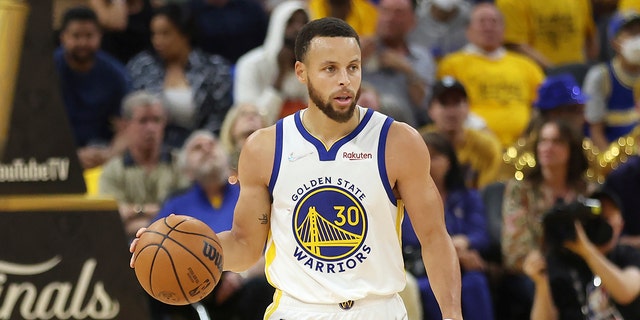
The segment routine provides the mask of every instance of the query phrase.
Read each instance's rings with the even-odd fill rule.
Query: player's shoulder
[[[419,151],[422,148],[426,146],[420,133],[413,127],[403,122],[393,121],[389,129],[387,137],[387,149],[393,152],[402,153]]]
[[[275,140],[276,128],[276,124],[261,128],[253,132],[247,139],[245,143],[248,144],[252,144],[264,142],[267,140]]]
[[[420,136],[419,132],[415,128],[408,124],[400,121],[394,120],[391,124],[389,130],[389,135],[392,136],[404,137],[416,135],[416,136],[420,137]]]
[[[243,162],[243,159],[249,163],[256,163],[263,164],[272,163],[268,160],[275,158],[276,140],[276,129],[275,124],[258,130],[252,133],[246,140],[242,148],[240,156],[240,162]]]

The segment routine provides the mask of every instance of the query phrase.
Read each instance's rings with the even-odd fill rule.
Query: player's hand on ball
[[[133,268],[134,268],[135,256],[135,252],[136,246],[139,240],[139,238],[144,232],[147,228],[141,228],[136,232],[136,236],[135,239],[131,242],[129,250],[132,255],[130,261],[130,267]]]
[[[131,242],[132,259],[130,263],[134,270],[137,280],[147,293],[156,299],[164,303],[174,305],[187,305],[201,300],[209,295],[219,282],[223,269],[223,253],[221,244],[215,232],[205,223],[190,216],[172,214],[154,222],[146,228],[142,228],[137,231],[135,239]]]

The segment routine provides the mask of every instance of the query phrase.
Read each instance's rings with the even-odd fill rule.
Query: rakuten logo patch
[[[342,158],[343,157],[344,159],[353,160],[361,160],[372,159],[373,157],[374,156],[370,153],[366,153],[360,152],[361,153],[351,152],[343,152]]]

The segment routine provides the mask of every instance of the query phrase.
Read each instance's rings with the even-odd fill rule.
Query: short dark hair
[[[190,13],[190,11],[188,8],[175,3],[171,3],[160,7],[154,10],[152,14],[152,18],[159,16],[163,16],[167,18],[172,25],[184,36],[191,40],[195,29],[193,17]]]
[[[100,30],[100,25],[96,14],[93,10],[88,7],[84,6],[76,6],[78,7],[73,7],[67,10],[64,14],[62,18],[61,26],[60,30],[63,31],[67,28],[70,23],[76,21],[91,22],[95,24]]]
[[[414,13],[417,9],[418,5],[418,1],[416,0],[410,0],[410,1],[412,8],[412,10]]]
[[[430,151],[438,153],[446,157],[449,162],[449,168],[445,175],[445,191],[450,192],[458,190],[466,190],[463,169],[459,163],[455,150],[452,144],[443,134],[436,132],[427,132],[422,134],[425,143]]]
[[[340,19],[332,17],[324,17],[326,18],[317,19],[310,22],[305,25],[298,34],[295,43],[295,57],[297,61],[303,61],[309,48],[311,40],[316,37],[340,37],[355,38],[360,47],[360,40],[356,31],[348,24],[344,21]]]

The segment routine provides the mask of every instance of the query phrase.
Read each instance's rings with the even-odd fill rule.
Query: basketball
[[[206,297],[216,286],[221,276],[223,268],[223,254],[221,244],[214,231],[201,221],[189,216],[181,215],[172,215],[152,223],[140,237],[135,250],[135,274],[140,284],[149,295],[164,303],[172,305],[185,305],[197,302]]]

